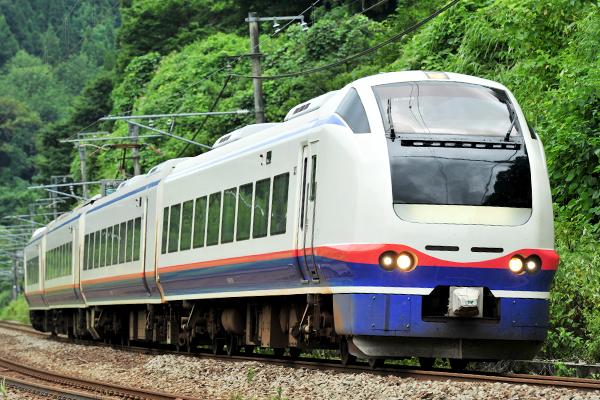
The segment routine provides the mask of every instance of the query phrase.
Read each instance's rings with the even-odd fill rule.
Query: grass
[[[12,301],[6,306],[0,309],[0,320],[5,320],[14,321],[26,324],[30,324],[29,314],[29,310],[27,302],[24,296],[20,295],[16,301]]]

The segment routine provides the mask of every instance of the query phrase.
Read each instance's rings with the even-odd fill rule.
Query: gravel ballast
[[[234,362],[170,355],[150,356],[126,352],[104,347],[92,347],[56,342],[0,328],[0,356],[19,362],[55,372],[129,386],[206,399],[276,399],[281,388],[281,399],[463,399],[600,399],[600,393],[561,389],[542,388],[534,386],[493,383],[479,383],[423,381],[364,373],[358,374],[290,368],[265,364],[258,362]],[[12,400],[25,399],[19,393],[13,393],[8,397]]]

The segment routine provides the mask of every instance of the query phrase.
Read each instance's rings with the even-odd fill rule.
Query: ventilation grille
[[[509,142],[505,143],[494,143],[472,142],[454,141],[432,140],[401,140],[401,145],[408,147],[433,147],[456,148],[469,148],[492,149],[519,150],[521,145],[517,143],[513,143]]]
[[[504,252],[503,248],[487,247],[472,247],[471,250],[472,252],[481,253],[502,253]]]
[[[459,251],[459,247],[457,246],[449,246],[431,245],[426,245],[425,248],[426,250],[433,251],[452,251],[454,252]]]

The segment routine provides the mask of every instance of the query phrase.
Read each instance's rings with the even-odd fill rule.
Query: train
[[[515,97],[505,86],[490,80],[450,72],[400,71],[366,77],[293,107],[282,122],[249,125],[219,137],[211,150],[193,158],[172,159],[122,183],[112,195],[96,196],[36,231],[25,248],[25,289],[32,325],[39,331],[117,343],[147,342],[192,352],[205,345],[215,353],[249,354],[257,347],[272,349],[275,355],[297,357],[303,352],[327,349],[338,351],[344,366],[364,358],[374,369],[388,359],[418,358],[422,366],[431,367],[437,357],[448,359],[453,369],[463,369],[471,361],[534,358],[548,336],[550,287],[560,259],[554,249],[552,199],[543,145],[536,131],[529,125]]]

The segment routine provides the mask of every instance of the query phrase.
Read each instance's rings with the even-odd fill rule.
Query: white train
[[[457,369],[470,360],[534,357],[547,335],[549,289],[559,261],[553,247],[553,213],[543,145],[508,89],[496,82],[453,73],[413,71],[380,74],[365,78],[292,108],[283,123],[250,125],[219,138],[212,151],[193,158],[170,160],[122,184],[116,193],[88,202],[36,232],[26,248],[26,289],[33,326],[40,330],[108,340],[165,342],[193,351],[198,344],[212,343],[215,353],[226,349],[231,354],[260,345],[297,356],[302,349],[340,348],[343,364],[351,363],[357,355],[375,366],[387,358],[420,357],[423,365],[430,365],[435,357],[449,358]]]

